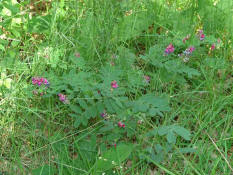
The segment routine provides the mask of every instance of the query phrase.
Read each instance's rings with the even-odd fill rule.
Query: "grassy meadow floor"
[[[86,126],[75,127],[68,104],[63,104],[54,93],[49,97],[33,96],[32,91],[32,77],[43,76],[49,80],[51,85],[61,81],[56,77],[63,77],[70,70],[76,69],[70,55],[79,53],[86,62],[78,63],[79,71],[91,72],[97,76],[94,83],[98,84],[98,75],[103,65],[111,65],[121,48],[128,48],[130,52],[125,59],[135,58],[134,67],[138,72],[135,79],[142,73],[151,76],[150,84],[146,86],[143,93],[138,87],[132,90],[125,85],[125,90],[132,99],[139,97],[145,92],[159,95],[163,94],[169,97],[170,110],[154,121],[139,113],[137,117],[145,119],[134,130],[133,136],[118,139],[127,143],[132,143],[143,147],[147,144],[159,143],[166,144],[166,139],[157,135],[152,138],[144,137],[147,132],[159,126],[176,124],[185,128],[191,132],[191,140],[187,141],[177,137],[173,152],[166,154],[161,162],[142,160],[136,150],[120,164],[124,167],[115,167],[105,172],[106,174],[145,175],[161,174],[178,175],[233,175],[233,97],[232,16],[232,1],[223,0],[215,4],[211,0],[201,1],[194,0],[172,1],[160,0],[156,1],[150,0],[141,1],[127,0],[108,0],[66,1],[62,0],[53,2],[32,4],[31,11],[27,2],[9,4],[10,0],[2,4],[5,9],[0,11],[3,23],[0,23],[0,69],[1,73],[0,90],[0,175],[27,174],[40,175],[57,174],[61,175],[88,174],[99,174],[94,171],[96,161],[100,158],[103,144],[108,142],[100,140],[106,136],[100,132],[105,120],[100,117],[91,118]],[[175,45],[175,54],[187,46],[182,45],[182,39],[190,34],[192,39],[196,37],[198,29],[203,29],[208,41],[205,47],[201,44],[194,52],[188,63],[183,63],[199,71],[199,76],[188,76],[184,73],[179,74],[181,79],[172,76],[164,78],[164,70],[144,62],[140,55],[147,55],[150,49],[155,45],[162,48],[162,53],[170,42]],[[222,44],[213,51],[210,50],[211,42],[220,38]],[[196,151],[192,153],[182,153],[177,150],[182,147],[193,147]],[[88,88],[90,82],[83,81],[84,86]],[[6,9],[11,10],[11,15],[6,15]],[[122,67],[123,72],[131,69]],[[21,22],[17,22],[13,19],[21,19]],[[25,11],[21,16],[20,11]],[[134,79],[128,79],[133,83]],[[74,98],[70,94],[69,99]],[[195,39],[191,40],[192,45]]]

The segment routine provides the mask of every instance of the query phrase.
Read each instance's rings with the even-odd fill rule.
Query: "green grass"
[[[10,88],[0,84],[0,174],[40,174],[39,168],[48,166],[55,167],[57,174],[97,174],[95,164],[103,153],[112,147],[112,142],[104,140],[106,136],[100,131],[105,122],[98,117],[90,119],[87,126],[74,127],[74,120],[70,115],[70,108],[60,102],[57,96],[53,94],[47,98],[30,96],[31,80],[32,76],[43,76],[50,77],[49,82],[56,83],[58,77],[62,77],[68,72],[77,68],[70,60],[69,56],[78,51],[86,62],[86,66],[80,65],[80,70],[98,74],[102,66],[110,63],[113,55],[118,53],[120,48],[128,48],[130,52],[125,59],[130,61],[132,52],[136,57],[135,72],[124,66],[129,63],[123,62],[122,70],[128,73],[128,77],[138,77],[145,73],[151,76],[151,82],[145,91],[159,95],[163,94],[169,96],[171,111],[165,112],[163,117],[158,117],[153,120],[140,113],[136,117],[144,122],[131,129],[133,132],[131,137],[122,138],[119,142],[132,143],[136,146],[128,158],[121,163],[122,168],[116,167],[105,174],[138,174],[213,175],[218,174],[229,175],[233,173],[233,132],[232,125],[233,121],[232,36],[232,18],[231,1],[223,0],[213,6],[213,1],[203,1],[191,0],[157,1],[147,0],[143,1],[123,0],[88,0],[86,1],[54,1],[44,14],[37,14],[30,20],[28,15],[23,16],[25,20],[24,24],[6,23],[10,19],[18,17],[19,12],[14,13],[14,8],[11,16],[5,16],[4,12],[0,11],[5,21],[1,35],[5,32],[8,36],[0,41],[0,69],[3,74],[12,80]],[[163,75],[163,69],[156,68],[141,59],[139,55],[146,55],[151,47],[156,45],[163,50],[165,45],[170,42],[178,44],[188,33],[194,36],[197,28],[203,28],[208,38],[220,38],[224,45],[210,54],[208,49],[204,47],[197,48],[195,53],[187,65],[199,71],[200,76],[188,77],[186,82],[178,83],[178,77]],[[150,161],[150,163],[140,158],[140,148],[157,144],[166,145],[166,138],[157,135],[150,138],[145,136],[153,127],[176,124],[190,130],[192,137],[189,142],[177,136],[177,142],[173,147],[174,151],[165,155],[164,160],[159,163],[145,155]],[[138,85],[135,89],[127,89],[127,83],[125,83],[126,94],[132,99],[140,97],[144,94]],[[193,153],[180,153],[178,148],[191,147],[197,150]],[[26,14],[29,14],[29,10],[24,3],[12,6],[16,9],[26,10]],[[99,84],[99,77],[93,77],[94,83]],[[54,174],[50,171],[43,174]],[[18,43],[11,43],[14,41],[21,41]],[[76,98],[82,99],[81,95]]]

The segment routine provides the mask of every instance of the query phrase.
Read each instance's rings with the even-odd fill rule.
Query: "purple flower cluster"
[[[118,89],[118,85],[116,81],[115,80],[111,82],[111,87],[116,89],[117,87]]]
[[[59,96],[59,100],[64,103],[67,99],[66,96],[66,95],[59,93],[58,96]]]
[[[213,50],[215,49],[216,45],[214,44],[212,44],[210,49]]]
[[[170,54],[170,53],[174,52],[174,46],[171,44],[169,44],[165,50],[165,54]]]
[[[125,124],[121,122],[118,122],[118,127],[121,128],[125,128]]]
[[[32,80],[32,84],[35,85],[41,86],[43,84],[47,86],[49,86],[49,83],[47,79],[42,77],[33,77]]]
[[[184,51],[184,54],[187,56],[191,55],[192,53],[195,49],[192,45],[191,47],[190,47]]]

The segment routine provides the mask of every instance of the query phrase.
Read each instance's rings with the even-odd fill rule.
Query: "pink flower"
[[[144,78],[147,84],[148,83],[150,82],[150,77],[146,75],[145,74]]]
[[[47,79],[43,78],[43,83],[46,85],[50,84],[49,83]]]
[[[205,36],[206,35],[202,34],[201,33],[200,38],[201,41],[204,40]]]
[[[122,127],[122,123],[120,122],[118,122],[118,127]]]
[[[190,54],[196,49],[192,46],[188,48],[188,49],[190,53]]]
[[[199,30],[199,34],[198,35],[201,41],[204,40],[205,36],[203,32],[203,30]]]
[[[33,77],[32,80],[32,84],[34,85],[38,84],[36,85],[41,86],[42,84],[47,85],[49,85],[49,83],[47,79],[42,77]]]
[[[38,84],[36,85],[41,86],[42,82],[40,81],[36,83]]]
[[[183,52],[185,55],[186,56],[190,56],[188,55],[192,54],[192,52],[196,49],[192,46],[190,47]]]
[[[114,88],[118,88],[118,85],[116,81],[115,80],[111,82],[111,87]]]
[[[215,49],[215,44],[212,44],[210,49],[213,50]]]
[[[68,101],[66,97],[66,95],[59,93],[58,96],[59,96],[59,100],[64,103],[67,103]]]
[[[118,122],[118,127],[121,128],[125,128],[125,124],[121,122]]]
[[[174,46],[171,44],[169,44],[165,50],[166,55],[167,54],[171,54],[170,53],[174,52]]]

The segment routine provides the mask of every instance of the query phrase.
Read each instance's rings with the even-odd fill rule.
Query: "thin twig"
[[[65,166],[69,168],[70,168],[81,171],[86,173],[88,172],[82,169],[77,168],[69,165],[58,162],[51,160],[49,161],[51,162]]]
[[[232,172],[233,172],[233,170],[229,162],[223,154],[214,141],[208,133],[206,131],[206,133],[211,141],[212,141],[213,144],[222,157],[225,161]]]

